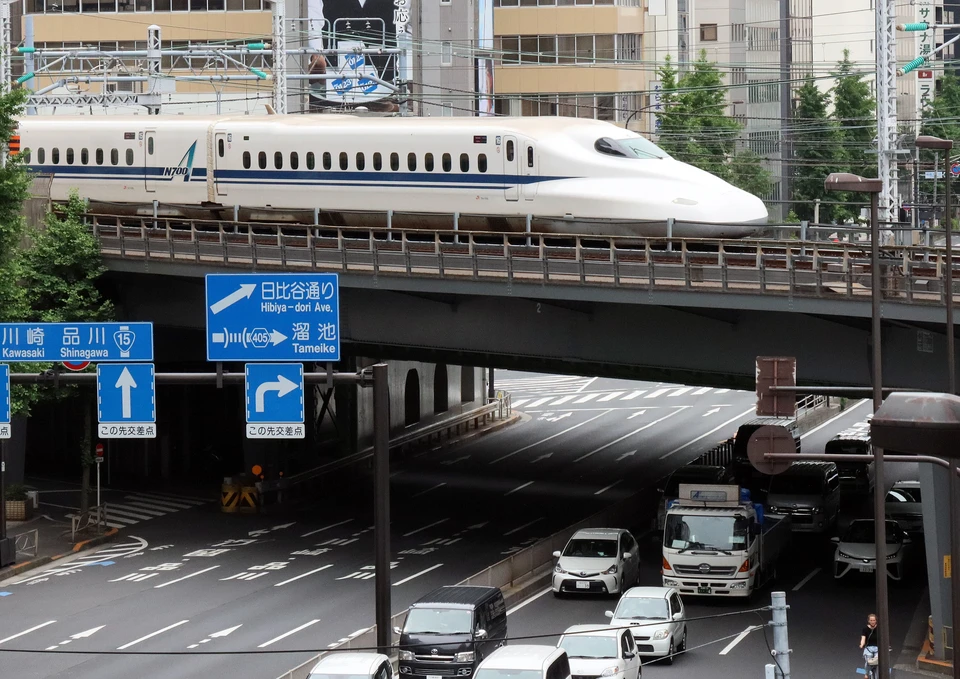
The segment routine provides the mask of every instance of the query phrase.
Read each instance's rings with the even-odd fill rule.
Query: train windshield
[[[595,148],[598,152],[608,155],[631,158],[648,159],[657,159],[668,158],[669,155],[653,143],[640,136],[636,137],[616,140],[608,137],[599,138],[595,143]]]

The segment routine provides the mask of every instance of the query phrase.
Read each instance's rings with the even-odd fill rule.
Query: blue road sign
[[[302,363],[286,363],[264,364],[248,363],[245,367],[245,392],[247,431],[248,438],[304,438],[304,384]]]
[[[97,388],[99,433],[101,438],[156,438],[156,404],[154,364],[102,364],[97,366]]]
[[[0,359],[23,362],[87,361],[97,362],[153,361],[153,324],[148,322],[126,323],[0,323]]]
[[[311,361],[334,362],[340,359],[340,343],[338,279],[336,274],[207,274],[206,281],[207,359],[211,361]]]
[[[9,365],[5,364],[0,364],[0,439],[7,439],[11,437],[11,418],[12,414],[11,401],[11,393],[10,370]]]

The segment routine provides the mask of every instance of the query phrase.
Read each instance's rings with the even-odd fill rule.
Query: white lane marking
[[[612,400],[619,396],[623,395],[624,392],[613,392],[609,394],[598,399],[598,402],[604,402]]]
[[[724,394],[730,392],[730,389],[718,389],[713,393],[718,394]]]
[[[818,574],[823,570],[819,567],[817,567],[799,582],[798,584],[793,587],[793,591],[798,591]]]
[[[512,407],[519,407],[528,402],[531,399],[520,399],[512,401]]]
[[[523,484],[505,493],[505,496],[508,496],[523,489],[532,485],[535,481],[530,481]]]
[[[749,626],[730,642],[724,649],[720,651],[719,655],[725,656],[732,650],[748,635],[752,632],[761,628],[761,626]]]
[[[276,584],[273,586],[279,587],[324,570],[331,568],[333,564],[329,564],[324,566],[307,572]]]
[[[21,632],[0,640],[0,645],[6,642],[20,637],[52,624],[56,623],[56,620],[52,620],[35,626]]]
[[[319,619],[314,619],[277,637],[259,645],[258,648],[264,648],[273,644],[302,630],[315,624],[321,620]]]
[[[175,506],[151,499],[138,498],[129,496],[124,498],[129,505],[134,506],[139,506],[160,511],[164,511],[169,513],[191,508],[188,506]]]
[[[118,504],[110,503],[107,508],[108,513],[116,512],[123,513],[146,520],[165,515],[163,513],[123,504]]]
[[[348,523],[354,519],[346,519],[348,520],[341,521],[337,523],[331,524],[322,528],[303,534],[301,537],[307,537],[327,530],[331,528],[337,527]]]
[[[628,457],[630,457],[634,455],[639,451],[635,449],[622,454],[618,457],[614,460],[618,462]]]
[[[418,497],[426,494],[432,491],[440,488],[446,485],[446,482],[442,482],[432,487],[417,493],[411,497]]]
[[[580,398],[574,401],[574,404],[581,404],[589,401],[595,398],[601,394],[598,392],[592,392],[586,394]]]
[[[449,518],[445,518],[440,520],[417,529],[409,532],[402,535],[404,537],[408,537],[433,527],[441,524],[449,520]]]
[[[529,407],[534,408],[532,407],[537,407],[546,403],[554,398],[554,396],[549,396],[549,397],[537,399],[537,400],[529,404]]]
[[[215,569],[220,567],[219,565],[215,565],[171,581],[166,582],[155,586],[155,588],[162,588],[191,578],[197,576]]]
[[[549,405],[554,406],[563,404],[577,397],[575,393],[571,395],[566,395],[558,399]]]
[[[508,536],[516,533],[542,520],[545,517],[540,517],[533,520],[509,531],[504,533],[504,536]]]
[[[644,397],[645,399],[654,398],[661,396],[671,390],[668,388],[662,388],[654,391]]]
[[[698,389],[691,394],[693,396],[697,396],[705,394],[709,392],[712,388],[710,387],[703,387]]]
[[[642,409],[632,413],[629,417],[628,415],[627,419],[633,419],[646,413],[646,409]]]
[[[536,446],[567,433],[584,425],[589,423],[610,412],[608,409],[580,423],[571,426],[552,435],[528,445],[514,451],[492,461],[488,464],[495,464]]]
[[[838,419],[849,413],[856,408],[866,403],[871,402],[869,399],[863,399],[852,406],[847,408],[843,411],[811,430],[800,436],[801,440],[828,426]]]
[[[533,464],[540,461],[545,459],[549,459],[553,455],[553,451],[539,456],[531,461],[530,464]]]
[[[597,379],[599,379],[597,377],[593,377],[583,384],[577,391],[581,391],[581,392],[589,386]]]
[[[675,397],[680,396],[685,394],[693,389],[693,387],[682,387],[675,390],[667,396],[670,397]]]
[[[169,506],[178,509],[189,509],[197,505],[193,505],[185,503],[150,495],[144,495],[137,494],[133,495],[125,496],[125,499],[133,499],[156,504],[163,506]]]
[[[621,398],[620,400],[623,401],[631,400],[640,396],[647,392],[644,390],[637,390],[639,391],[634,391]]]
[[[182,620],[178,622],[156,631],[121,646],[116,649],[118,650],[124,650],[137,644],[144,641],[189,622],[189,620]]]
[[[602,495],[605,491],[609,490],[617,485],[623,481],[621,479],[595,492],[594,495]]]
[[[418,577],[434,570],[442,566],[443,566],[442,562],[435,565],[401,580],[392,584],[395,587],[404,584]]]
[[[163,500],[172,500],[178,502],[187,503],[195,506],[199,506],[209,504],[212,500],[197,498],[187,497],[176,495],[166,495],[158,493],[152,493],[135,491],[137,495],[142,497],[153,498]],[[123,492],[133,492],[133,491],[120,491]]]
[[[549,587],[528,598],[511,608],[507,610],[506,615],[508,616],[550,592],[553,588]]]
[[[661,456],[660,459],[665,459],[685,448],[695,443],[729,425],[739,419],[755,411],[756,406],[752,405],[749,409],[733,417],[719,425],[713,429],[683,444]]]
[[[604,450],[653,426],[681,412],[685,409],[692,406],[677,406],[674,410],[666,415],[622,436],[599,447],[575,459],[574,462],[578,462],[588,458],[595,454]]]

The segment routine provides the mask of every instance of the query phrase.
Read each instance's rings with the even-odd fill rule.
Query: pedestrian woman
[[[878,654],[879,634],[877,624],[877,615],[872,613],[867,617],[867,625],[862,629],[860,643],[860,648],[863,654],[866,667],[871,676],[875,670],[876,661],[871,662],[871,659],[877,658]]]

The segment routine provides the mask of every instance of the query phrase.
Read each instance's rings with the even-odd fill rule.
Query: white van
[[[327,654],[311,669],[308,679],[394,679],[394,674],[390,660],[386,655],[374,653],[352,652],[345,651]]]
[[[499,648],[481,662],[474,674],[474,679],[571,679],[570,665],[566,651],[560,647],[541,645],[511,645]]]

